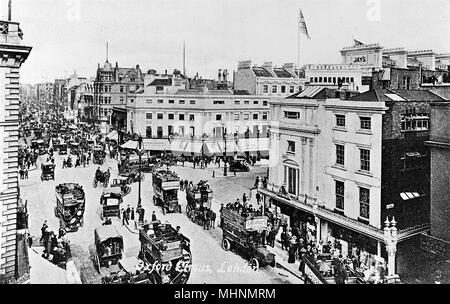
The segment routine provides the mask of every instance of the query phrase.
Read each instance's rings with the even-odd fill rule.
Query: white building
[[[382,118],[387,108],[383,102],[366,102],[324,98],[317,98],[325,88],[311,87],[296,96],[280,101],[271,101],[272,124],[271,129],[269,178],[267,188],[259,189],[267,205],[280,211],[291,226],[300,226],[303,231],[310,233],[316,242],[324,242],[338,240],[342,245],[342,253],[345,257],[354,247],[375,256],[381,256],[384,242],[383,225],[381,218],[381,168]],[[283,195],[282,185],[287,194]]]
[[[252,65],[252,61],[239,61],[237,71],[234,72],[233,83],[234,90],[239,91],[247,91],[250,95],[277,97],[284,97],[289,96],[303,89],[305,81],[303,70],[300,70],[300,76],[299,74],[299,70],[294,68],[294,63],[289,63],[285,64],[281,67],[272,66],[272,62],[266,62],[261,66]]]

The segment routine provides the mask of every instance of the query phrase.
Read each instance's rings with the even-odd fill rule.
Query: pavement
[[[292,283],[301,285],[302,281],[284,266],[281,260],[276,268],[266,267],[257,271],[249,270],[248,261],[235,252],[223,250],[221,246],[222,232],[220,228],[206,230],[189,220],[185,213],[186,207],[186,195],[184,191],[179,191],[179,201],[182,207],[182,213],[175,213],[163,215],[160,207],[153,206],[153,194],[151,174],[146,174],[145,179],[142,183],[142,205],[146,212],[145,217],[150,218],[153,211],[162,222],[169,222],[174,226],[181,226],[181,232],[191,240],[192,270],[188,284],[220,283],[227,284],[233,283],[238,284],[255,283],[264,284],[276,283],[287,284]],[[20,180],[21,194],[24,200],[28,200],[29,220],[29,231],[32,236],[40,238],[40,229],[44,220],[47,219],[50,230],[57,231],[60,221],[54,216],[55,198],[55,186],[61,183],[70,182],[76,182],[84,187],[86,199],[86,207],[84,215],[84,225],[76,232],[68,233],[72,254],[72,261],[83,283],[99,283],[100,276],[93,266],[92,255],[95,228],[102,225],[100,214],[101,207],[99,201],[103,187],[93,188],[93,179],[98,165],[91,165],[86,168],[82,167],[62,169],[62,161],[64,156],[55,155],[55,181],[40,181],[40,169],[30,172],[28,180]],[[169,168],[178,173],[181,178],[191,180],[195,183],[201,180],[208,180],[214,192],[213,209],[217,214],[220,208],[220,202],[230,202],[242,197],[244,191],[251,198],[251,190],[254,186],[256,176],[262,176],[266,174],[268,168],[262,165],[252,167],[250,172],[241,172],[231,177],[212,176],[212,171],[218,168],[193,169],[191,164],[185,163],[185,167],[179,166]],[[121,219],[115,218],[112,223],[118,228],[124,239],[125,256],[137,256],[140,248],[139,240],[132,222],[129,227],[122,225]],[[136,208],[138,197],[138,183],[133,183],[131,193],[124,197],[123,207],[131,206]],[[118,176],[117,161],[107,158],[104,165],[100,166],[103,171],[110,167],[111,173],[111,180]],[[40,157],[40,161],[44,160],[45,155]]]

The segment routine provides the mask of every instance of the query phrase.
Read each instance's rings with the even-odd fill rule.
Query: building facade
[[[102,68],[99,64],[94,82],[94,101],[93,114],[96,120],[104,120],[110,124],[112,121],[113,107],[124,109],[126,106],[128,95],[135,92],[143,87],[143,75],[138,65],[134,68],[119,68],[117,61],[114,68],[107,60]]]
[[[23,35],[18,23],[10,21],[0,21],[0,52],[2,59],[0,63],[0,170],[1,177],[0,185],[0,283],[23,281],[29,274],[29,269],[27,251],[27,236],[22,229],[22,225],[18,223],[19,211],[18,156],[19,116],[19,88],[20,68],[27,58],[32,48],[21,44]]]
[[[450,111],[450,102],[441,102],[439,103],[431,103],[431,128],[430,141],[425,142],[430,148],[431,162],[431,193],[430,197],[431,201],[431,235],[444,240],[450,243],[450,207],[449,203],[450,195],[450,125],[449,121]]]
[[[286,97],[304,89],[305,80],[304,75],[304,70],[295,68],[293,63],[289,63],[285,64],[281,67],[276,67],[272,65],[272,62],[267,62],[260,66],[252,66],[252,61],[240,61],[238,64],[238,68],[233,75],[233,88],[237,91],[245,91],[252,95],[270,97]]]
[[[145,88],[128,97],[127,114],[127,131],[131,133],[139,133],[148,138],[167,138],[171,135],[181,137],[191,137],[200,138],[205,135],[211,138],[222,138],[225,129],[232,134],[236,133],[254,137],[258,136],[266,137],[269,121],[269,99],[260,96],[242,95],[234,95],[231,90],[211,90],[205,87],[201,89],[186,89],[188,80],[175,73],[175,75],[147,75],[145,79]]]

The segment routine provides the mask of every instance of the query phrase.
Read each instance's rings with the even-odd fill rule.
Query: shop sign
[[[387,206],[386,204],[386,209],[390,209],[394,208],[394,204],[388,204]]]
[[[358,57],[353,57],[353,58],[352,62],[355,63],[361,64],[362,62],[363,64],[367,63],[367,56],[356,56]]]

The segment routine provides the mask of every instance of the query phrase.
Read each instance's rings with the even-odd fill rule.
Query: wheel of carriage
[[[223,238],[222,245],[223,249],[227,251],[231,249],[231,244],[227,238]]]
[[[162,211],[164,216],[166,214],[166,210],[165,206],[162,206]]]
[[[94,178],[93,185],[94,188],[98,187],[97,186],[97,182],[96,178]]]
[[[257,258],[253,257],[251,258],[250,259],[250,265],[253,270],[256,271],[259,269],[259,262]]]
[[[156,198],[157,197],[153,196],[153,201],[155,207],[157,205]]]
[[[276,263],[275,259],[269,264],[271,267],[275,267],[276,265]]]

